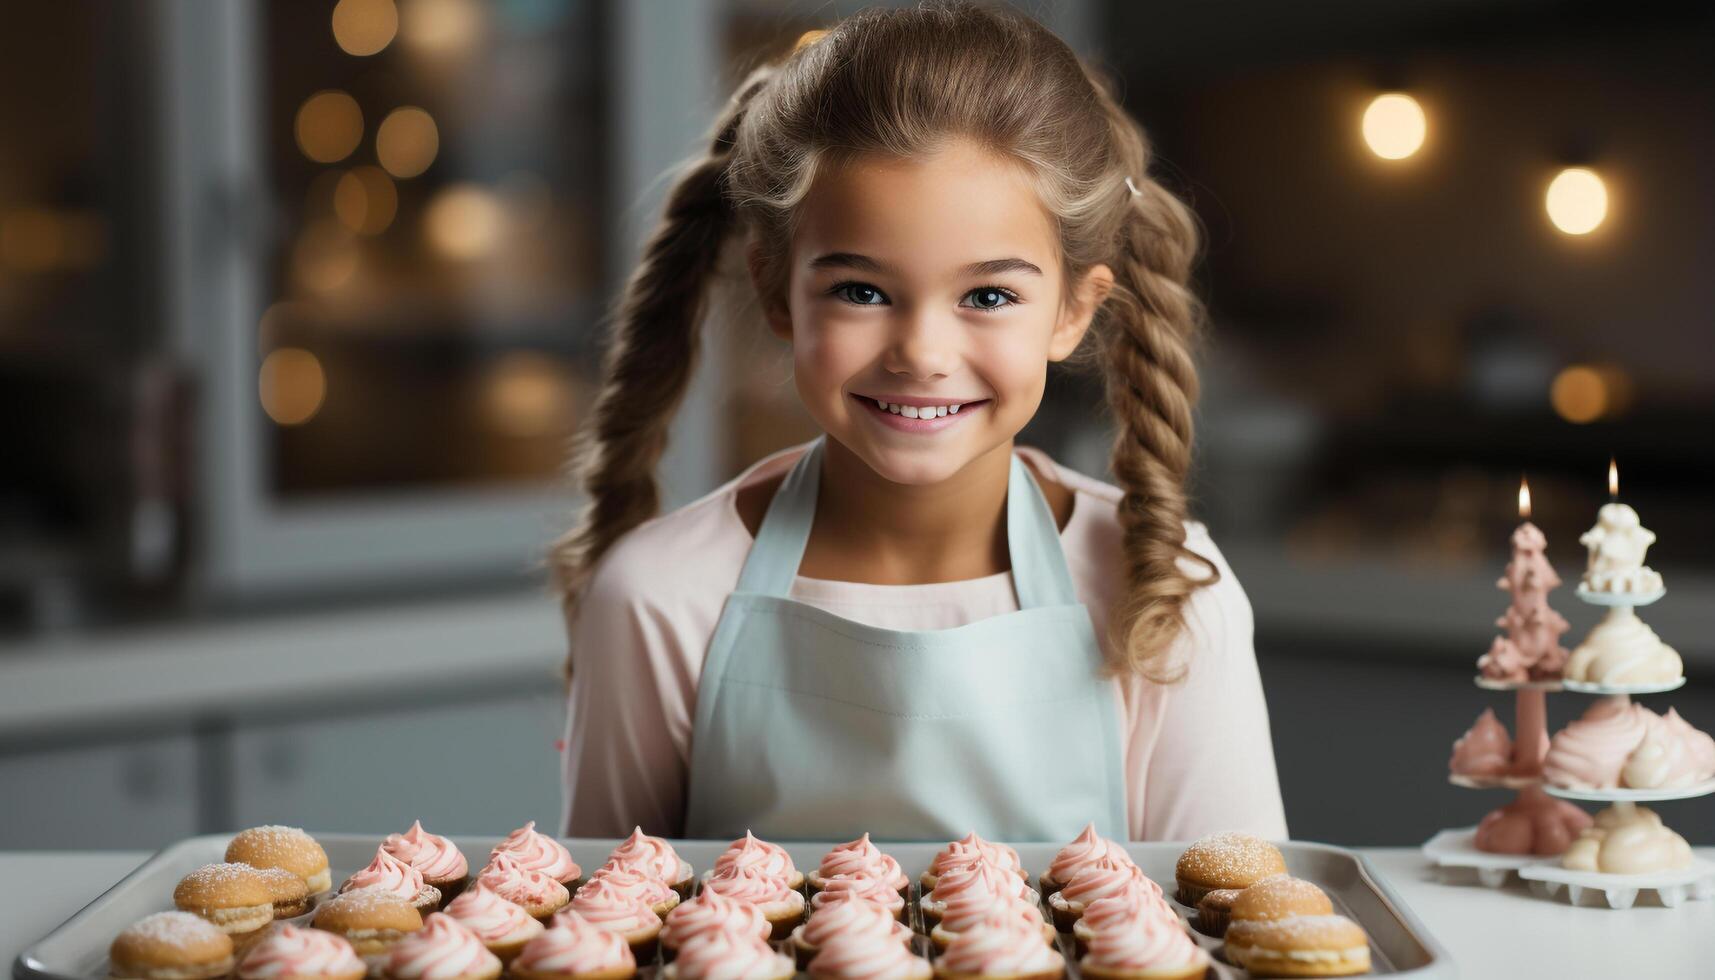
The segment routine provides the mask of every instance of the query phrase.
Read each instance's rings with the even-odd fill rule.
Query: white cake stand
[[[1492,888],[1504,887],[1515,873],[1543,859],[1534,855],[1502,854],[1479,850],[1475,845],[1476,826],[1442,830],[1422,845],[1422,853],[1438,870],[1445,883],[1457,883],[1473,874],[1481,885]]]
[[[1575,594],[1580,600],[1592,605],[1609,607],[1620,606],[1646,606],[1654,603],[1664,597],[1666,592],[1665,587],[1649,593],[1620,593],[1589,590],[1582,583],[1575,588]]]

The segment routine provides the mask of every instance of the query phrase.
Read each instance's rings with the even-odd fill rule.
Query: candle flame
[[[1520,488],[1518,494],[1518,504],[1520,519],[1528,520],[1531,515],[1531,497],[1527,480],[1521,477]]]
[[[1610,497],[1617,497],[1618,491],[1618,486],[1617,463],[1615,458],[1611,456],[1608,472],[1608,485]]]

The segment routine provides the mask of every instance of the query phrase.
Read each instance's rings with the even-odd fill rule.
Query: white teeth
[[[879,409],[897,415],[909,418],[915,418],[930,419],[958,413],[962,407],[962,403],[934,406],[908,406],[886,402],[881,399],[873,399],[876,403]]]
[[[918,407],[906,405],[908,406],[902,406],[901,413],[904,417],[914,419],[919,417]]]
[[[880,399],[876,399],[877,404],[879,409],[884,410],[888,410],[888,403]]]
[[[935,414],[939,417],[947,415],[949,411],[949,407],[945,405],[935,407]]]
[[[961,407],[961,404],[954,404],[949,407],[949,412],[954,414],[958,413]]]

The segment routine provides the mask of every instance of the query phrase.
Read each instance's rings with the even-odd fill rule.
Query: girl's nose
[[[903,309],[895,322],[891,339],[884,357],[884,366],[890,373],[916,380],[926,380],[951,374],[957,366],[958,356],[957,346],[958,332],[954,327],[943,322],[932,312],[925,310],[908,311]]]

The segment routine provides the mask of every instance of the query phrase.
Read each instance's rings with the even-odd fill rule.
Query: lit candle
[[[1587,567],[1582,579],[1582,588],[1588,592],[1622,595],[1649,595],[1662,590],[1662,577],[1643,563],[1647,550],[1656,540],[1656,534],[1642,526],[1638,514],[1632,507],[1617,500],[1618,481],[1617,466],[1611,458],[1609,473],[1610,502],[1600,508],[1596,524],[1578,539],[1589,551]]]
[[[1479,671],[1488,679],[1501,682],[1517,682],[1558,678],[1569,654],[1558,641],[1568,627],[1566,621],[1548,605],[1547,594],[1562,583],[1545,557],[1546,537],[1530,520],[1531,498],[1528,483],[1522,478],[1517,500],[1521,522],[1511,536],[1512,556],[1497,586],[1511,594],[1511,605],[1495,623],[1506,631],[1506,635],[1495,638],[1489,651],[1478,660]]]

